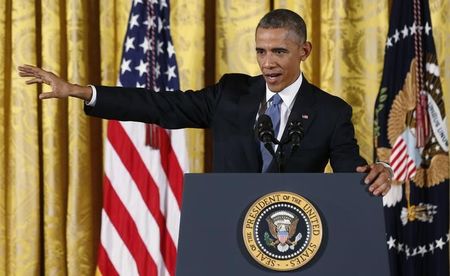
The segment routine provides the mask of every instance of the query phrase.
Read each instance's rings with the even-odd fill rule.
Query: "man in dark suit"
[[[275,137],[282,142],[287,139],[287,126],[292,122],[302,122],[304,136],[297,150],[293,152],[291,142],[283,147],[275,145],[275,150],[285,154],[283,172],[322,172],[329,160],[334,172],[367,172],[366,183],[370,183],[369,190],[375,195],[384,195],[389,191],[391,171],[387,164],[378,163],[369,166],[359,154],[359,148],[354,137],[354,130],[351,121],[351,107],[341,99],[331,95],[308,83],[300,69],[300,65],[310,54],[312,46],[307,40],[305,23],[299,15],[291,11],[282,9],[272,11],[263,17],[256,28],[256,56],[262,75],[254,77],[241,74],[225,74],[216,85],[205,88],[199,91],[155,92],[143,89],[94,86],[82,86],[71,84],[61,79],[54,74],[32,66],[21,66],[18,71],[22,77],[35,77],[26,83],[45,83],[52,86],[53,92],[40,94],[40,99],[76,97],[86,100],[85,112],[89,115],[110,119],[138,121],[157,124],[165,128],[184,128],[188,127],[212,129],[214,145],[214,171],[219,172],[276,172],[279,164],[270,157],[255,136],[255,126],[257,119],[270,110],[277,110],[274,123]]]

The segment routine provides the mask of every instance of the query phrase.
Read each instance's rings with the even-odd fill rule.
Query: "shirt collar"
[[[282,99],[284,104],[290,109],[292,108],[292,105],[294,101],[302,83],[303,78],[301,72],[299,76],[293,83],[282,90],[282,91],[278,92],[279,95]],[[268,100],[277,93],[271,92],[266,82],[266,101],[269,101]]]

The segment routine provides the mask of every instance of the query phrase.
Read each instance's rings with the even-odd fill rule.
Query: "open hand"
[[[32,77],[28,81],[27,79],[26,84],[41,84],[43,83],[51,86],[52,91],[39,94],[39,99],[62,98],[66,98],[72,96],[83,99],[89,101],[92,95],[92,92],[90,88],[72,84],[56,75],[53,73],[31,65],[18,66],[19,76],[24,77]]]
[[[376,196],[380,195],[385,196],[391,187],[391,174],[390,170],[381,164],[374,164],[370,165],[361,166],[357,167],[356,171],[362,173],[368,173],[364,181],[367,184],[369,184],[369,190],[372,194]]]

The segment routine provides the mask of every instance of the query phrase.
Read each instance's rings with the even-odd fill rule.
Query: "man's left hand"
[[[373,164],[371,165],[360,166],[356,168],[356,171],[362,173],[368,173],[364,181],[366,184],[370,185],[368,189],[373,195],[377,196],[381,195],[383,196],[387,194],[391,187],[391,173],[389,169],[381,164]]]

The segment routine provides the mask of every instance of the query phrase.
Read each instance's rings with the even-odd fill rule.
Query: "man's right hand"
[[[19,76],[24,77],[31,77],[32,79],[26,81],[26,84],[35,84],[44,83],[52,87],[52,91],[39,94],[39,99],[62,98],[66,98],[70,96],[76,97],[82,99],[86,101],[90,101],[92,94],[92,89],[87,86],[82,86],[70,83],[64,80],[53,73],[31,65],[18,66]]]

